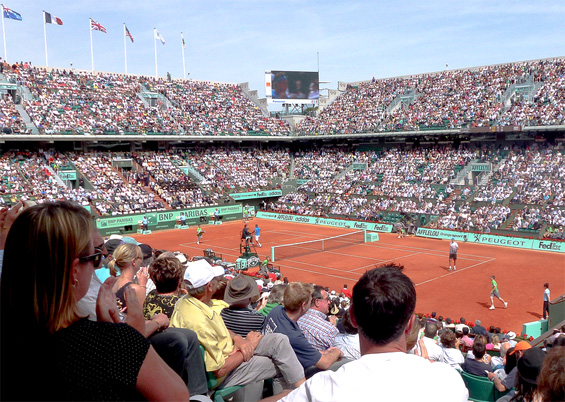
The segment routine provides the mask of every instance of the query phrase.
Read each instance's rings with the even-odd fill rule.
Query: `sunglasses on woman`
[[[87,256],[79,257],[79,260],[84,263],[86,263],[92,261],[94,266],[96,267],[99,265],[103,255],[102,251],[98,249],[94,249],[98,252]]]

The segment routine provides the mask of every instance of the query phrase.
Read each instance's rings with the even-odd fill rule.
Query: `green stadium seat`
[[[469,400],[477,402],[492,402],[496,401],[494,383],[490,381],[487,377],[481,377],[477,376],[461,371],[460,373],[465,384],[469,392]]]
[[[215,402],[224,402],[224,397],[228,397],[243,387],[244,386],[234,386],[223,388],[217,389],[219,385],[216,377],[213,372],[206,371],[207,383],[208,389],[211,393],[210,397]],[[205,358],[205,351],[204,346],[200,345],[201,351],[203,362]]]

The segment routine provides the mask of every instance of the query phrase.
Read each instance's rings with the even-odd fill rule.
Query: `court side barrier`
[[[449,240],[453,238],[458,241],[495,245],[509,247],[565,253],[565,242],[549,240],[530,239],[515,237],[488,234],[463,232],[447,230],[424,228],[418,228],[415,236],[439,239],[445,239]]]
[[[289,222],[304,223],[325,226],[337,227],[388,233],[392,232],[393,225],[368,222],[363,221],[345,220],[299,215],[267,212],[259,211],[256,215],[257,218],[269,219]]]
[[[233,205],[217,206],[197,208],[169,210],[139,214],[123,215],[108,217],[101,217],[96,220],[96,226],[102,235],[115,234],[132,233],[137,231],[138,225],[145,216],[148,221],[148,230],[169,229],[173,229],[181,213],[185,215],[187,225],[191,226],[208,223],[208,221],[213,215],[217,207],[221,216],[223,221],[242,219],[243,215],[243,209],[241,204],[235,204]]]

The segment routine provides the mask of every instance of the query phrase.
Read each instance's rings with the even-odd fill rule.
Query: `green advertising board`
[[[492,167],[490,163],[484,163],[482,164],[473,164],[471,165],[471,169],[474,173],[475,172],[491,171]]]
[[[228,195],[235,200],[254,199],[258,198],[277,197],[282,196],[282,190],[268,190],[264,191],[260,191],[241,193],[234,193]]]
[[[61,180],[76,180],[77,178],[77,174],[75,170],[61,170],[63,171],[59,171],[58,176],[59,176]]]
[[[416,236],[440,239],[449,239],[453,238],[458,241],[495,245],[518,248],[527,249],[550,251],[565,253],[565,242],[559,242],[547,240],[528,239],[524,238],[478,233],[471,233],[448,230],[425,228],[417,228]]]
[[[137,214],[98,218],[96,223],[97,227],[103,235],[111,233],[124,232],[124,228],[131,226],[132,231],[136,231],[138,223],[142,221],[143,217],[147,217],[148,221],[148,228],[152,230],[173,228],[177,219],[182,213],[186,216],[186,224],[193,225],[203,222],[207,222],[209,217],[213,215],[216,207],[223,221],[233,220],[242,218],[242,206],[238,204],[213,207],[207,207],[187,209],[171,210],[156,212],[150,212],[143,214]]]
[[[337,227],[371,231],[380,232],[391,232],[393,228],[393,225],[369,222],[348,220],[343,220],[319,217],[312,217],[299,215],[265,212],[259,211],[256,216],[260,218],[291,222],[312,224],[316,225]]]

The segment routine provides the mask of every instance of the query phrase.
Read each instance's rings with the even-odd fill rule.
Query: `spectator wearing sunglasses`
[[[96,228],[93,225],[92,232],[92,238],[96,256],[97,252],[100,258],[94,256],[94,270],[87,294],[77,302],[78,313],[83,316],[93,321],[97,321],[96,302],[100,289],[103,283],[96,274],[96,270],[100,269],[103,265],[103,261],[108,257],[108,252],[105,246],[104,240]]]
[[[81,207],[67,202],[47,202],[23,210],[11,227],[6,242],[0,294],[0,306],[1,400],[189,400],[189,393],[181,378],[160,358],[148,340],[138,332],[144,325],[141,307],[132,288],[127,289],[128,310],[127,325],[114,323],[118,316],[111,288],[116,279],[110,278],[102,285],[98,301],[99,321],[95,322],[86,319],[77,313],[77,302],[87,293],[96,264],[100,263],[102,252],[94,248],[92,222],[89,213]],[[32,386],[21,387],[21,379],[34,378]],[[25,267],[22,266],[22,256],[26,256]]]

